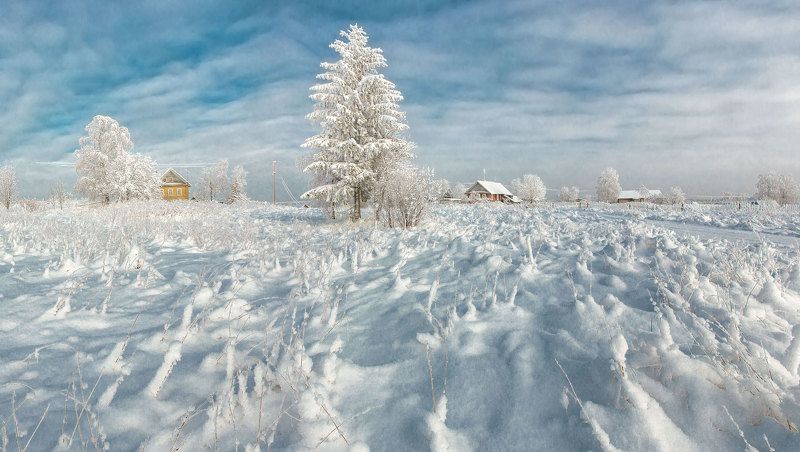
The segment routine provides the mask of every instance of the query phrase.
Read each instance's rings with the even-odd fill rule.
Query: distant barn
[[[619,195],[616,202],[619,203],[643,202],[650,198],[654,198],[663,196],[660,190],[647,190],[647,197],[639,190],[622,190]]]
[[[472,185],[465,193],[468,199],[475,200],[482,199],[491,201],[508,202],[520,202],[502,183],[490,181],[483,181],[479,180]]]
[[[188,200],[190,184],[185,178],[172,168],[170,168],[162,175],[161,180],[162,196],[164,200]]]

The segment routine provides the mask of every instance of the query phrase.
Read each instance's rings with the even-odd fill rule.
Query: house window
[[[173,190],[172,188],[168,188],[168,196],[172,196],[173,194]]]
[[[182,188],[177,188],[177,196],[182,196],[182,190],[183,192]]]

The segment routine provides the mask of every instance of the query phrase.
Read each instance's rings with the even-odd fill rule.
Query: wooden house
[[[162,175],[161,180],[162,196],[164,200],[189,200],[189,190],[191,185],[189,183],[185,178],[172,168],[170,168]]]
[[[471,200],[483,200],[503,202],[519,202],[519,199],[512,194],[503,184],[498,182],[477,180],[465,193],[466,197]]]

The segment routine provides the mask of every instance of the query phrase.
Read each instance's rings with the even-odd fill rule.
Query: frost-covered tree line
[[[161,197],[159,173],[152,159],[141,154],[131,152],[134,145],[128,130],[111,117],[98,115],[85,128],[87,135],[79,140],[80,147],[75,153],[78,178],[75,190],[92,200],[106,203],[139,199],[157,199]],[[228,178],[228,160],[222,160],[213,166],[203,170],[198,188],[200,199],[234,202],[246,200],[246,172],[241,165],[234,167],[232,178]],[[62,186],[54,188],[51,197],[57,205],[62,206],[67,196]]]
[[[414,144],[404,138],[403,134],[408,130],[405,115],[398,107],[404,96],[380,71],[388,66],[382,50],[368,45],[368,37],[364,29],[352,24],[349,29],[340,33],[343,39],[334,41],[330,46],[339,56],[338,62],[321,62],[322,73],[316,77],[323,82],[312,87],[310,97],[315,103],[312,112],[306,117],[321,126],[320,132],[304,141],[303,147],[313,150],[303,171],[313,174],[312,187],[302,197],[318,200],[326,205],[334,218],[337,206],[348,206],[352,221],[360,220],[364,206],[371,202],[376,218],[382,219],[387,225],[409,227],[416,224],[436,191],[442,188],[434,182],[433,172],[412,167]]]
[[[76,170],[78,174],[77,191],[92,200],[106,203],[139,199],[153,199],[160,196],[159,189],[160,182],[155,164],[149,157],[136,153],[132,153],[133,143],[129,131],[109,116],[96,115],[85,128],[87,136],[80,138],[80,148],[75,152],[76,160]]]
[[[247,174],[243,166],[239,165],[235,166],[230,177],[228,175],[229,163],[227,159],[222,159],[212,166],[202,170],[200,177],[200,182],[198,188],[198,198],[203,200],[212,201],[223,201],[231,203],[248,200],[249,199],[246,192],[247,180],[246,178]]]

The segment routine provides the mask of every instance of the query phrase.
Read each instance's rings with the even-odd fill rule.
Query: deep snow
[[[252,203],[237,205],[158,203],[0,214],[0,444],[12,450],[82,449],[204,450],[209,449],[506,450],[797,450],[800,415],[800,256],[796,241],[739,238],[726,210],[703,211],[722,238],[669,226],[701,223],[695,211],[662,210],[658,216],[630,208],[531,208],[493,205],[439,206],[419,228],[405,231],[327,222],[319,211]],[[782,224],[800,224],[798,212],[779,213]]]

